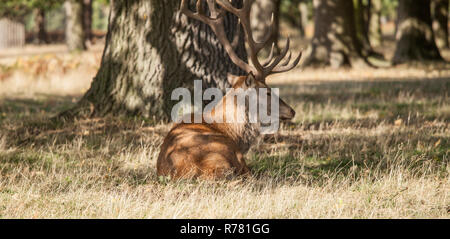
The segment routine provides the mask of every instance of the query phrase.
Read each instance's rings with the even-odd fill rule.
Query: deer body
[[[250,122],[248,104],[244,103],[238,103],[235,99],[236,95],[227,93],[212,111],[202,114],[202,123],[183,123],[175,124],[164,140],[157,162],[157,176],[169,176],[173,179],[182,178],[195,178],[216,179],[236,175],[246,175],[251,172],[245,162],[244,156],[260,134],[261,126],[260,122]],[[258,61],[257,54],[269,42],[258,43],[253,40],[249,22],[250,8],[254,0],[243,0],[243,9],[236,9],[226,0],[207,0],[210,16],[206,16],[204,12],[204,0],[197,0],[197,13],[190,11],[188,5],[189,0],[182,0],[181,7],[183,13],[189,17],[202,21],[210,26],[234,63],[247,72],[248,76],[234,77],[231,83],[233,89],[253,90],[268,89],[267,94],[268,100],[262,101],[258,98],[259,106],[270,110],[271,94],[270,88],[265,83],[266,76],[273,73],[285,72],[295,67],[299,62],[301,54],[290,65],[291,55],[286,57],[289,47],[289,39],[284,50],[277,57],[273,57],[273,45],[269,59],[262,63]],[[223,24],[223,17],[226,12],[230,12],[238,17],[244,31],[249,48],[249,54],[252,65],[237,57],[234,48],[236,36],[232,44],[226,37]],[[291,120],[296,112],[288,105],[277,97],[279,104],[278,120]],[[231,102],[232,110],[228,109],[227,102]],[[194,115],[190,115],[191,119],[195,119]],[[279,64],[284,58],[284,62]]]
[[[208,124],[178,124],[170,131],[163,144],[161,153],[158,159],[157,170],[157,175],[169,176],[174,179],[179,178],[192,178],[197,177],[209,179],[222,178],[227,175],[236,174],[240,175],[248,173],[249,170],[243,158],[243,154],[238,143],[234,140],[224,131],[216,125]]]
[[[222,98],[217,107],[213,109],[209,115],[202,115],[203,123],[180,123],[175,125],[171,130],[163,143],[157,164],[157,173],[159,176],[164,175],[169,175],[173,178],[190,178],[197,177],[210,179],[223,178],[228,175],[242,175],[250,172],[244,160],[243,156],[248,150],[250,146],[259,135],[258,127],[250,123],[247,119],[241,123],[218,123],[214,120],[210,123],[206,123],[205,117],[215,117],[224,116],[226,119],[226,102],[230,95],[228,94]],[[233,86],[237,88],[241,88],[244,82],[243,77]],[[245,109],[239,112],[249,112]],[[192,121],[195,115],[190,115]]]
[[[249,174],[250,171],[245,162],[244,156],[260,134],[260,123],[250,123],[248,105],[244,104],[240,105],[234,100],[234,110],[226,110],[226,103],[232,97],[237,97],[229,92],[221,100],[213,110],[204,114],[202,123],[180,123],[175,125],[168,134],[163,143],[157,163],[157,174],[160,176],[170,176],[172,178],[190,178],[197,177],[210,179],[223,178],[229,175],[242,175]],[[245,89],[251,88],[260,89],[269,87],[263,83],[258,81],[251,75],[237,78],[233,86],[234,89]],[[296,112],[280,99],[280,119],[292,119]],[[241,121],[233,120],[221,123],[213,118],[219,118],[224,119],[244,119]],[[205,117],[213,117],[212,123],[206,123]],[[191,115],[192,121],[195,117]],[[270,102],[270,99],[264,102]],[[266,103],[265,107],[269,107]]]
[[[157,174],[160,176],[169,176],[174,179],[179,178],[192,178],[197,177],[209,179],[223,178],[228,175],[240,175],[249,173],[249,170],[243,158],[244,151],[238,142],[243,139],[233,139],[225,127],[214,124],[178,124],[171,129],[162,146],[157,165]]]

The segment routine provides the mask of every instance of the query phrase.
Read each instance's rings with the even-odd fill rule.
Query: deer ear
[[[229,73],[228,73],[227,77],[228,83],[232,86],[236,83],[239,78],[239,76],[233,75]]]
[[[250,73],[245,80],[245,83],[247,87],[252,87],[256,86],[256,77],[251,73]]]

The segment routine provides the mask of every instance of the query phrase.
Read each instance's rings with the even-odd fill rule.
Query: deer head
[[[287,39],[286,45],[279,55],[275,56],[274,53],[275,44],[273,43],[269,33],[261,43],[254,40],[250,22],[250,15],[251,7],[255,0],[243,0],[243,8],[236,8],[227,0],[196,0],[196,12],[189,10],[189,0],[182,0],[181,5],[181,12],[191,18],[196,19],[210,26],[232,61],[235,64],[248,74],[244,81],[237,81],[242,78],[231,76],[231,85],[235,88],[237,87],[268,88],[268,97],[271,97],[270,87],[266,86],[266,77],[272,74],[285,72],[290,70],[297,66],[301,58],[301,53],[291,62],[292,53],[289,51],[290,45],[290,38]],[[239,18],[237,29],[232,41],[228,40],[224,27],[224,17],[227,11]],[[241,26],[248,46],[247,51],[251,65],[236,55],[235,49],[239,41]],[[295,116],[295,111],[280,99],[280,113],[280,119],[291,119]],[[268,58],[263,61],[258,60],[258,55],[269,43],[273,44]],[[208,7],[209,15],[205,11],[205,1]]]

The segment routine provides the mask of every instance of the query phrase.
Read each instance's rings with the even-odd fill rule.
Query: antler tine
[[[223,17],[222,12],[224,11],[218,11],[216,7],[216,4],[214,0],[207,0],[207,3],[210,11],[211,17],[211,18],[216,19]],[[202,0],[197,1],[200,2],[202,2]]]
[[[250,22],[250,15],[251,7],[255,0],[243,0],[243,7],[239,9],[235,8],[228,0],[216,0],[217,4],[223,9],[235,15],[240,21],[249,47],[248,48],[249,52],[248,53],[250,59],[253,64],[254,68],[253,74],[259,79],[263,81],[268,74],[270,74],[272,69],[286,56],[288,49],[281,55],[273,59],[274,55],[274,46],[273,46],[269,57],[264,61],[260,62],[257,56],[262,49],[269,43],[272,42],[273,44],[272,30],[274,22],[274,16],[272,13],[270,28],[268,29],[268,33],[262,41],[260,42],[255,41],[251,27]]]
[[[262,48],[260,44],[254,41],[250,24],[250,15],[251,7],[254,1],[255,0],[243,0],[243,7],[240,9],[235,8],[228,0],[216,0],[217,4],[227,11],[235,15],[240,21],[246,37],[249,48],[249,56],[252,62],[255,69],[251,72],[259,79],[264,79],[264,69],[258,60],[257,55]]]
[[[224,25],[224,11],[227,8],[220,9],[216,9],[216,0],[206,0],[207,2],[211,17],[205,15],[203,10],[199,11],[195,13],[188,9],[188,4],[189,0],[182,0],[181,5],[181,11],[189,17],[193,18],[202,22],[210,26],[219,41],[223,46],[233,63],[248,73],[255,72],[255,69],[239,57],[234,50],[233,44],[230,43],[225,32]],[[199,2],[204,0],[197,0],[197,8],[202,6],[203,4]],[[234,44],[237,45],[237,43]]]
[[[296,67],[300,61],[300,60],[302,56],[302,51],[301,51],[298,56],[292,63],[291,65],[283,65],[276,67],[272,70],[272,73],[280,73],[284,72],[289,71]]]
[[[217,4],[219,4],[222,8],[238,17],[238,18],[242,18],[241,17],[243,13],[242,11],[245,9],[246,9],[246,4],[248,4],[248,0],[244,0],[244,6],[242,9],[238,9],[233,6],[228,0],[216,0]],[[249,0],[252,2],[255,0]]]
[[[298,65],[302,55],[301,52],[298,57],[290,64],[292,55],[289,50],[290,46],[290,38],[287,39],[286,46],[278,56],[274,58],[274,52],[275,44],[273,44],[268,58],[260,63],[258,58],[258,54],[269,42],[273,41],[271,28],[269,33],[262,42],[256,42],[253,37],[253,33],[250,24],[250,15],[251,7],[255,0],[243,0],[243,7],[239,9],[234,7],[229,0],[206,0],[210,13],[210,17],[205,14],[203,0],[197,0],[196,5],[196,12],[191,11],[188,6],[190,0],[182,0],[181,5],[181,11],[187,16],[203,22],[209,25],[228,54],[233,63],[248,73],[253,73],[258,80],[265,81],[266,76],[275,73],[279,73],[291,70]],[[234,37],[230,43],[225,32],[224,25],[224,18],[225,12],[229,12],[238,18],[238,25]],[[237,46],[239,42],[241,26],[248,44],[248,54],[251,61],[252,65],[239,58],[234,50]],[[272,14],[272,23],[270,27],[272,28],[274,18]],[[216,4],[220,6],[219,9]]]
[[[283,50],[275,59],[269,66],[264,69],[265,73],[265,75],[269,75],[272,71],[281,61],[285,57],[288,52],[290,45],[290,39],[288,36],[285,48]]]
[[[262,62],[261,63],[263,67],[267,67],[272,61],[274,56],[275,43],[273,43],[271,49],[271,50],[268,57]]]
[[[209,19],[206,15],[202,14],[203,10],[199,11],[200,12],[195,13],[189,9],[188,4],[189,0],[182,0],[181,5],[181,12],[189,17],[203,22],[207,24],[211,23],[210,22],[210,17]],[[200,1],[196,3],[197,10],[201,7],[202,3],[198,3],[202,1]]]
[[[251,7],[253,4],[255,0],[244,0],[244,5],[242,9],[240,9],[239,13],[243,16],[237,16],[245,19],[244,25],[245,23],[244,29],[248,31],[247,32],[248,41],[251,46],[254,50],[254,52],[259,53],[268,43],[273,42],[272,32],[274,27],[274,13],[272,13],[271,18],[270,25],[269,23],[268,28],[266,31],[268,34],[260,41],[256,41],[253,36],[253,31],[251,27],[250,20],[250,15]]]
[[[271,17],[271,21],[266,31],[267,33],[265,37],[264,37],[262,41],[258,42],[255,41],[255,51],[259,52],[260,51],[269,43],[271,42],[274,43],[274,40],[272,32],[273,32],[274,26],[274,13],[272,13]]]
[[[291,60],[292,54],[292,53],[290,50],[289,53],[283,62],[278,65],[281,66],[285,66],[289,64]]]

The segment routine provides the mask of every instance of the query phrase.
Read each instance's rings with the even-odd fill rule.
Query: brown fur
[[[175,125],[167,135],[161,147],[161,151],[157,161],[157,172],[158,176],[169,176],[174,179],[181,178],[191,178],[198,177],[208,179],[217,179],[235,175],[245,175],[250,173],[243,156],[254,142],[260,133],[258,124],[252,124],[248,122],[247,113],[249,109],[245,109],[245,123],[180,123]],[[250,85],[246,77],[238,77],[233,84],[234,89],[241,88],[245,89],[252,87],[256,89],[269,87],[265,84],[256,80],[252,77]],[[296,114],[289,106],[280,99],[280,117],[284,119],[290,119]],[[224,107],[226,100],[230,95],[226,94],[216,108],[211,113],[211,117],[219,116],[222,113],[226,117],[230,117]],[[193,115],[189,116],[193,119]]]

